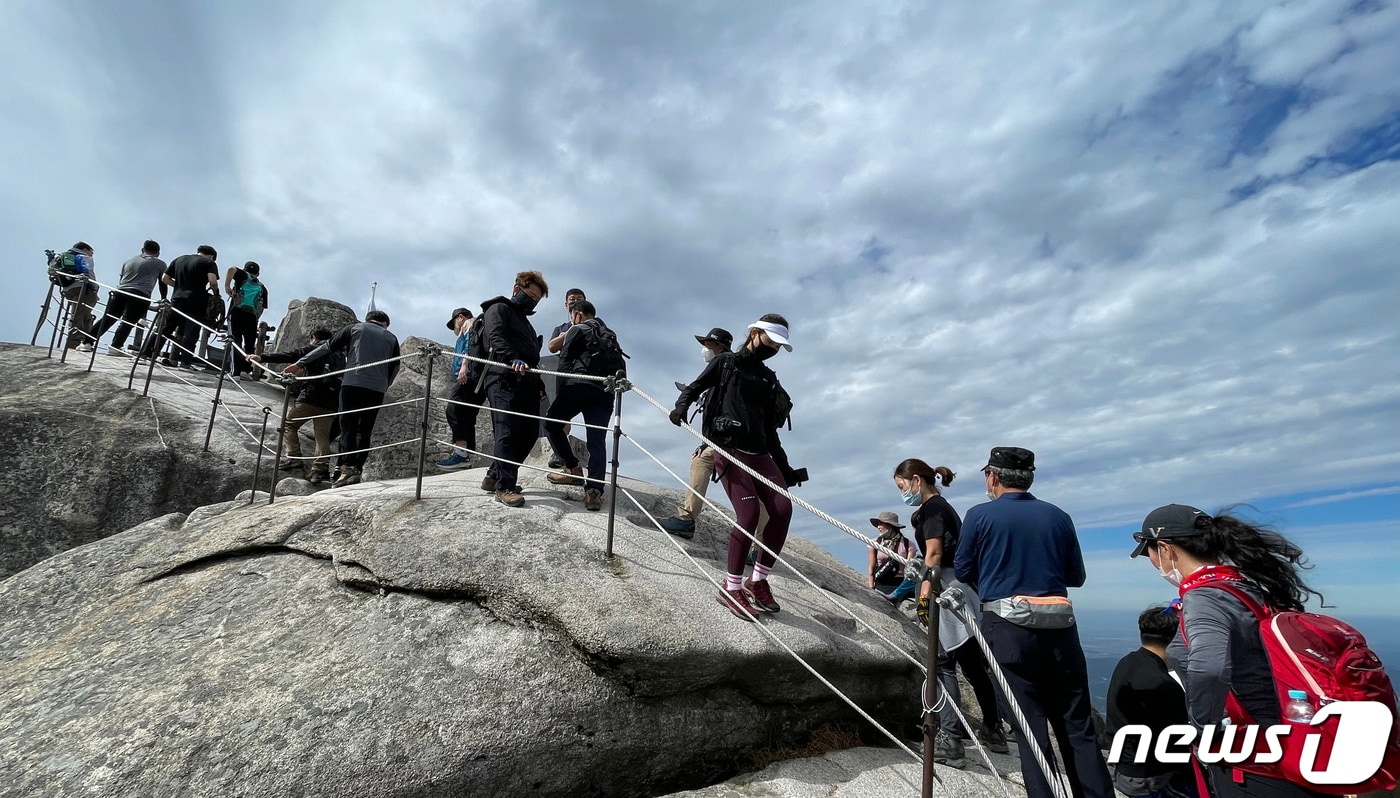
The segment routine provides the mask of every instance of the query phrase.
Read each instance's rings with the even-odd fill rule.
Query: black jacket
[[[778,436],[778,429],[784,421],[779,410],[780,397],[786,397],[775,373],[746,348],[736,353],[723,353],[714,357],[695,380],[682,390],[675,406],[682,415],[703,392],[710,391],[705,403],[702,423],[705,436],[721,446],[755,454],[770,454],[791,485],[791,468]]]
[[[501,363],[508,364],[517,359],[523,361],[531,368],[538,367],[540,360],[540,348],[542,343],[525,313],[507,297],[499,296],[482,303],[483,320],[482,343],[488,359]],[[482,387],[502,379],[515,381],[519,378],[515,373],[503,368],[488,367],[482,381]]]
[[[315,406],[335,410],[339,405],[340,375],[315,380],[298,382],[299,390],[297,397],[298,401]],[[346,366],[345,354],[334,350],[328,358],[309,366],[306,375],[311,376],[344,370]],[[261,357],[264,363],[294,363],[316,349],[317,345],[309,345],[304,347],[286,352],[276,353],[266,353]]]

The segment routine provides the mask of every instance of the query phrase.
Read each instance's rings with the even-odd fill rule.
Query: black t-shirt
[[[1184,690],[1170,675],[1166,663],[1152,652],[1139,648],[1123,657],[1115,668],[1108,691],[1106,718],[1110,734],[1127,725],[1145,725],[1153,730],[1153,740],[1166,726],[1189,723]],[[1129,734],[1117,768],[1125,775],[1141,778],[1175,772],[1190,772],[1190,765],[1162,763],[1149,751],[1143,765],[1132,762],[1137,755],[1138,737]]]
[[[915,531],[915,537],[921,556],[927,557],[926,540],[942,540],[942,547],[941,567],[952,567],[960,534],[962,521],[947,500],[940,495],[933,495],[912,514],[911,521]]]
[[[210,283],[208,275],[213,275],[217,280],[218,270],[215,262],[204,256],[196,254],[188,254],[177,257],[170,262],[166,272],[175,282],[172,299],[183,299],[201,295],[208,292]]]

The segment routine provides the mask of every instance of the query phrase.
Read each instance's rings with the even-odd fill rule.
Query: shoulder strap
[[[1245,591],[1233,583],[1217,581],[1209,582],[1199,585],[1191,589],[1210,588],[1220,589],[1230,594],[1243,603],[1259,621],[1264,621],[1274,614],[1267,606],[1260,603]]]

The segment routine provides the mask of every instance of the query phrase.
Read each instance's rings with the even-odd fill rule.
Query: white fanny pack
[[[1027,629],[1065,629],[1076,625],[1072,605],[1068,598],[1060,596],[1013,596],[1011,597],[983,602],[982,609],[986,612],[991,612],[1012,623]]]

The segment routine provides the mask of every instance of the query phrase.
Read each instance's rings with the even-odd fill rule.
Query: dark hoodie
[[[506,364],[518,359],[524,362],[531,368],[539,366],[541,342],[528,318],[527,314],[508,297],[499,296],[482,303],[483,324],[482,335],[482,344],[488,359]],[[487,368],[482,383],[483,387],[503,378],[515,379],[514,372],[499,368]]]
[[[785,477],[791,469],[778,436],[778,429],[783,420],[779,418],[778,399],[782,389],[775,373],[746,348],[736,353],[723,353],[714,357],[696,379],[682,390],[675,406],[684,412],[702,393],[714,389],[706,400],[703,417],[704,435],[719,445],[750,453],[771,455]]]

